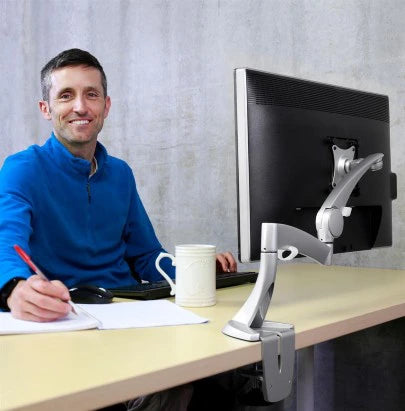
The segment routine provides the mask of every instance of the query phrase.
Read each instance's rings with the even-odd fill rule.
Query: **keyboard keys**
[[[115,297],[120,297],[146,300],[164,298],[170,297],[171,288],[167,282],[163,280],[158,282],[137,284],[133,286],[117,288],[118,289],[109,289]],[[256,281],[258,273],[254,272],[238,272],[236,273],[218,273],[217,275],[216,288],[218,289],[247,283]]]

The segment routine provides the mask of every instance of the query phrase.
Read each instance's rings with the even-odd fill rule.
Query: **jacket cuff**
[[[18,282],[26,279],[22,277],[15,277],[10,280],[1,288],[0,293],[0,308],[5,311],[10,311],[10,310],[7,304],[7,300],[16,286],[17,286]]]

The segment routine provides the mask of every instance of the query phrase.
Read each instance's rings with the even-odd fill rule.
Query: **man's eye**
[[[89,92],[88,95],[89,97],[94,98],[98,97],[98,93],[94,92]]]
[[[71,96],[70,94],[66,93],[62,94],[62,96],[61,94],[60,99],[65,100],[69,99]]]

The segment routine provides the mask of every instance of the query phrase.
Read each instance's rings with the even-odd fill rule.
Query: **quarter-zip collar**
[[[63,170],[69,170],[88,177],[91,169],[91,162],[87,160],[74,156],[56,137],[53,132],[45,144],[47,147],[54,163]],[[104,165],[108,161],[107,156],[107,152],[104,146],[99,142],[97,142],[95,153],[95,157],[97,161],[97,171],[96,176],[101,171]]]

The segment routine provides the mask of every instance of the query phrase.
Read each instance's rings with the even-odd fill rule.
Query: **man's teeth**
[[[82,125],[87,124],[90,122],[87,120],[75,120],[77,121],[72,121],[73,124]]]

